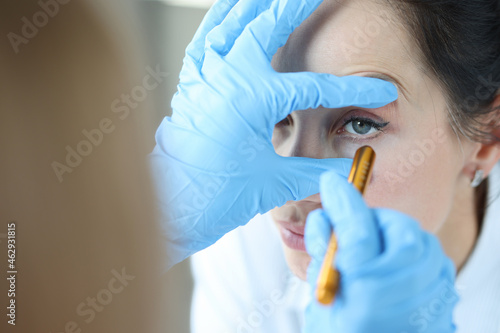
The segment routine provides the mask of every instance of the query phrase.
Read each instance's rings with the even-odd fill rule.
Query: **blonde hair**
[[[25,332],[160,332],[161,303],[160,274],[162,267],[162,247],[156,220],[146,156],[151,149],[152,134],[147,127],[150,107],[145,100],[124,120],[111,109],[111,102],[141,83],[145,74],[137,38],[128,21],[133,13],[126,1],[17,0],[0,3],[0,26],[3,37],[0,55],[0,152],[2,160],[0,164],[0,234],[7,234],[8,224],[15,223],[16,271],[16,327],[8,325],[4,314],[0,326]],[[2,277],[8,269],[4,266],[7,238],[0,238]],[[9,286],[4,276],[0,284],[4,300]]]

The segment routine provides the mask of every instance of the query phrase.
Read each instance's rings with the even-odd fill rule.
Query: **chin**
[[[311,260],[311,258],[307,252],[300,251],[288,248],[287,246],[283,244],[284,251],[286,260],[289,267],[293,274],[297,276],[300,279],[306,281],[307,279],[307,269]]]

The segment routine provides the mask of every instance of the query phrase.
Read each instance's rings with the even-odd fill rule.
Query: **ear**
[[[495,165],[500,159],[500,121],[499,123],[500,115],[500,95],[497,95],[491,106],[497,110],[491,113],[490,113],[487,119],[489,124],[494,125],[493,129],[488,130],[499,140],[483,143],[477,143],[477,146],[473,154],[471,159],[466,168],[466,173],[472,179],[474,176],[475,171],[479,169],[484,171],[484,178],[488,176]]]

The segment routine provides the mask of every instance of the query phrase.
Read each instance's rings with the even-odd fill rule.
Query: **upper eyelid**
[[[346,125],[350,120],[359,119],[372,122],[378,124],[383,124],[390,123],[390,122],[386,120],[379,115],[377,114],[361,108],[353,108],[347,112],[338,119],[337,124],[338,126],[339,121],[344,123],[342,124]],[[359,111],[363,113],[359,114]]]
[[[342,126],[344,126],[356,120],[360,120],[370,124],[378,126],[381,129],[388,125],[391,122],[385,121],[377,121],[367,117],[353,116],[350,117],[344,120],[344,122]]]
[[[378,136],[379,134],[384,133],[385,133],[384,128],[391,122],[387,121],[379,122],[372,119],[368,117],[358,116],[350,116],[343,120],[341,127],[342,128],[343,128],[348,124],[357,119],[360,120],[364,120],[367,122],[372,122],[370,123],[379,125],[377,129],[377,126],[376,126],[371,125],[377,130],[378,133],[374,134],[375,135],[369,138],[379,137]],[[367,139],[369,139],[364,135],[351,134],[350,137],[360,139],[364,137]]]

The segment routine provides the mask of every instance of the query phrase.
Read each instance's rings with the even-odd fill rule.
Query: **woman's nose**
[[[313,119],[309,119],[305,120],[301,119],[297,119],[294,123],[293,128],[291,128],[289,136],[282,143],[280,148],[282,156],[315,158],[319,159],[329,157],[324,155],[326,155],[327,149],[325,139],[325,130],[322,123]]]
[[[314,158],[319,159],[324,158],[324,149],[320,139],[311,135],[304,135],[301,133],[296,136],[290,146],[289,151],[287,156],[296,157],[303,157]]]

